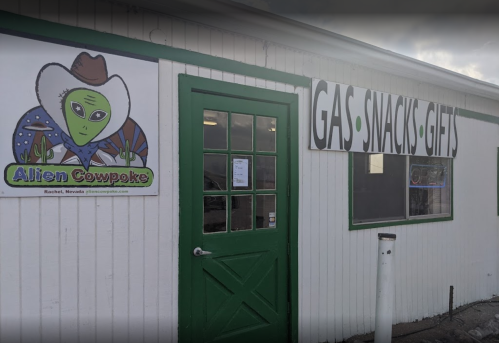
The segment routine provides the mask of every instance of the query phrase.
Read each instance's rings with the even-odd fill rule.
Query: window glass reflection
[[[276,156],[256,156],[256,186],[257,190],[270,189],[275,189],[276,162]]]
[[[227,196],[204,196],[204,215],[203,232],[206,233],[223,232],[227,231],[227,227],[226,222],[227,222],[226,203]]]
[[[252,220],[253,216],[252,211],[252,195],[239,195],[237,196],[232,196],[231,199],[232,210],[231,211],[231,231],[236,231],[251,230],[253,226]]]
[[[226,174],[227,170],[227,155],[223,154],[204,154],[204,191],[214,190],[212,191],[221,190],[227,190],[227,178]]]
[[[227,149],[227,123],[228,115],[226,112],[222,112],[206,110],[204,112],[203,124],[204,130],[204,149],[218,149],[223,150]]]
[[[276,152],[276,118],[273,118],[257,116],[256,119],[256,150],[259,152]]]
[[[235,114],[231,114],[231,150],[242,151],[253,151],[253,115]]]

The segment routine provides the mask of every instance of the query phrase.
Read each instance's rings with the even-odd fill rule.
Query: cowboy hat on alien
[[[19,121],[13,137],[14,155],[18,163],[72,164],[81,165],[88,169],[90,165],[99,166],[125,166],[142,167],[146,165],[148,149],[146,137],[137,123],[129,117],[130,109],[130,97],[126,84],[119,75],[108,76],[106,61],[102,55],[92,57],[84,51],[78,55],[69,69],[58,63],[48,63],[40,70],[36,82],[36,93],[40,105],[27,112]]]

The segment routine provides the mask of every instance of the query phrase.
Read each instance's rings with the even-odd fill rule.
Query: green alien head
[[[110,104],[106,97],[99,93],[88,89],[75,89],[68,92],[63,103],[64,114],[69,132],[74,142],[79,146],[83,146],[91,141],[106,127],[110,120],[111,116],[111,109]]]

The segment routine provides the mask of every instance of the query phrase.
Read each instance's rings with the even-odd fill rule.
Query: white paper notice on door
[[[233,187],[248,187],[248,179],[249,169],[248,171],[249,160],[247,159],[233,159]]]

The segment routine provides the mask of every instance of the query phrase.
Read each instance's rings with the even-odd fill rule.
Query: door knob
[[[196,247],[193,252],[194,256],[198,256],[209,255],[213,253],[208,251],[203,251],[200,247]]]

